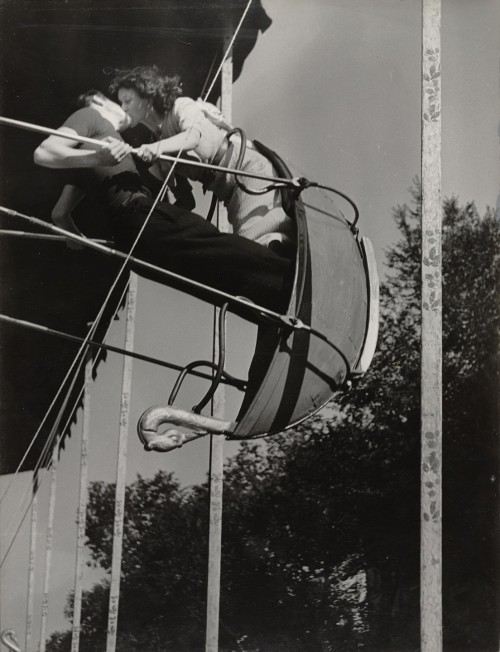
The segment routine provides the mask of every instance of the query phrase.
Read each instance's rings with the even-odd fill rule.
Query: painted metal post
[[[59,447],[59,437],[53,445],[51,461],[51,478],[49,498],[49,507],[46,537],[45,560],[42,603],[40,639],[39,652],[45,652],[46,646],[48,611],[50,581],[53,541],[56,498],[58,457]]]
[[[207,593],[206,652],[218,652],[220,594],[221,564],[223,496],[224,453],[224,441],[221,436],[214,435],[210,436],[210,503]],[[226,119],[231,123],[232,113],[232,89],[233,73],[232,50],[226,58],[222,68],[221,95],[221,110]],[[225,419],[225,389],[220,385],[214,396],[212,406],[212,415],[221,419]],[[218,228],[222,231],[229,232],[229,226],[226,209],[219,205],[218,220]],[[218,322],[216,309],[214,317],[214,359],[218,358]],[[224,52],[226,52],[232,37],[232,32],[228,29],[225,37]]]
[[[124,513],[125,509],[126,469],[129,420],[133,358],[125,356],[123,366],[122,395],[120,413],[120,420],[115,500],[112,561],[110,590],[106,652],[115,652],[116,647],[119,600],[122,553]],[[134,272],[130,276],[127,306],[125,346],[126,351],[133,350],[138,277]]]
[[[82,600],[86,521],[88,486],[88,459],[89,441],[91,398],[92,373],[93,361],[89,354],[86,362],[84,388],[83,411],[83,419],[80,452],[80,476],[76,554],[74,600],[71,647],[71,652],[78,652],[80,643],[80,633]]]
[[[33,496],[31,510],[30,533],[29,563],[28,568],[28,595],[27,608],[26,625],[25,648],[26,652],[31,652],[31,642],[33,630],[34,600],[35,577],[36,561],[37,532],[38,518],[38,471],[35,471],[32,480],[32,488]]]
[[[441,54],[440,36],[441,10],[440,0],[423,0],[422,110],[422,360],[421,379],[422,383],[421,408],[421,652],[440,652],[442,648],[442,312],[441,237],[442,227],[441,182]]]

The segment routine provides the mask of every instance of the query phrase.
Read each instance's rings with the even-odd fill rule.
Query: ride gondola
[[[356,206],[342,193],[299,177],[294,187],[282,189],[285,211],[295,220],[297,240],[294,277],[286,319],[274,325],[275,343],[268,369],[252,398],[234,421],[223,421],[173,407],[173,394],[168,406],[153,406],[144,412],[138,421],[138,433],[147,450],[169,451],[206,434],[223,434],[229,439],[248,439],[275,434],[296,426],[326,405],[337,391],[354,377],[366,372],[374,354],[378,330],[378,278],[373,248],[368,238],[360,237],[357,225],[358,213]],[[259,143],[255,143],[262,153],[269,157],[279,176],[293,180],[292,171],[278,155]],[[332,192],[344,197],[350,203],[355,215],[350,222],[333,202]],[[207,395],[212,395],[221,376],[220,372]],[[167,424],[167,429],[159,433],[159,428]]]

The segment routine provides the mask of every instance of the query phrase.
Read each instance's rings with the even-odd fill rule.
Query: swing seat
[[[368,238],[361,238],[332,200],[331,195],[318,188],[311,187],[303,189],[299,198],[294,198],[289,190],[284,207],[294,219],[297,227],[297,248],[295,274],[288,312],[312,329],[300,330],[281,329],[281,336],[269,368],[253,400],[239,420],[229,439],[247,439],[275,434],[296,426],[322,408],[347,381],[366,372],[374,355],[378,331],[378,278],[373,248]],[[279,176],[293,178],[290,170],[276,154],[266,150]]]
[[[154,406],[141,415],[138,426],[139,435],[148,450],[171,450],[205,434],[223,434],[229,439],[250,439],[279,433],[296,426],[322,408],[347,381],[366,372],[374,355],[378,331],[378,278],[373,248],[368,238],[360,238],[357,230],[345,217],[325,191],[314,187],[307,187],[300,192],[300,197],[294,196],[292,190],[283,190],[283,207],[295,221],[297,232],[297,248],[293,284],[287,314],[293,315],[298,325],[304,324],[305,328],[292,329],[285,324],[275,326],[279,337],[265,376],[249,404],[236,422],[222,421],[167,406]],[[272,162],[279,176],[293,178],[290,170],[278,156],[257,142],[258,147]],[[164,423],[190,428],[188,434],[172,428],[159,435],[156,429]]]

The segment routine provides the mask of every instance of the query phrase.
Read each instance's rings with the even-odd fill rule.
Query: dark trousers
[[[259,305],[280,312],[286,311],[291,288],[290,277],[294,270],[290,260],[257,243],[233,234],[223,233],[203,218],[181,208],[163,203],[158,203],[133,253],[135,257],[232,295],[245,297]],[[151,207],[153,201],[145,197],[128,205],[114,217],[112,226],[117,247],[123,251],[129,250]],[[167,281],[169,285],[173,285],[210,302],[215,300],[202,291],[183,286],[182,281]],[[161,282],[166,280],[150,272],[137,268],[140,274]]]

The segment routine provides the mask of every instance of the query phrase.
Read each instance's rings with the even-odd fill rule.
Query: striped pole
[[[82,601],[86,520],[88,490],[88,459],[91,401],[92,368],[93,364],[91,355],[87,355],[85,371],[83,407],[83,419],[80,452],[80,474],[76,554],[74,600],[71,645],[71,652],[79,652],[80,636]]]
[[[125,504],[126,476],[127,451],[132,374],[132,357],[124,357],[123,369],[122,394],[120,413],[119,441],[118,448],[114,519],[112,560],[106,652],[115,652],[116,648],[120,584],[123,538],[123,531]],[[135,273],[131,273],[129,284],[126,321],[125,350],[132,350],[134,343],[135,321],[138,277]]]
[[[221,564],[223,498],[224,452],[224,440],[221,436],[210,435],[210,476],[209,541],[207,591],[206,652],[218,652],[220,596]],[[226,119],[231,123],[232,115],[232,90],[233,72],[231,40],[232,36],[231,30],[228,29],[225,37],[224,52],[229,51],[222,68],[221,91],[221,110]],[[220,385],[213,397],[212,406],[212,416],[221,419],[225,419],[225,390]],[[219,345],[219,328],[218,315],[219,309],[215,308],[214,313],[214,327],[213,348],[214,362],[220,354]],[[218,227],[221,232],[229,232],[229,223],[227,217],[227,210],[219,204],[218,217]]]
[[[441,13],[440,0],[423,0],[422,113],[422,297],[421,438],[421,652],[441,652],[442,648],[442,307],[441,244],[442,222],[441,191],[441,52],[440,35]]]
[[[51,477],[49,499],[49,509],[46,535],[45,562],[43,587],[41,620],[40,641],[39,652],[45,652],[46,646],[48,611],[49,598],[50,580],[52,565],[52,555],[55,513],[57,482],[57,470],[58,462],[59,440],[53,444],[51,463]]]
[[[32,480],[32,487],[33,497],[31,509],[30,532],[29,565],[28,563],[28,595],[27,608],[25,646],[26,652],[31,652],[31,645],[33,630],[34,600],[36,560],[37,533],[38,519],[38,472],[35,470]]]

